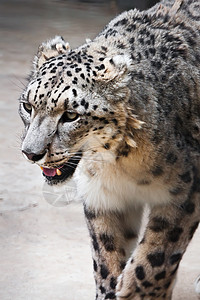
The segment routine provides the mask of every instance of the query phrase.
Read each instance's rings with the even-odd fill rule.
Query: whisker
[[[105,160],[101,160],[93,159],[81,158],[84,160],[90,162],[98,162],[102,163],[106,161]],[[78,161],[78,160],[77,159],[77,161]]]
[[[24,89],[25,87],[25,85],[17,78],[16,78],[20,83],[21,85],[22,83],[23,87],[19,85],[14,81],[10,79],[10,83],[12,84],[20,90],[21,93]]]
[[[68,164],[71,168],[76,169],[77,165],[78,164],[74,164],[70,162]]]

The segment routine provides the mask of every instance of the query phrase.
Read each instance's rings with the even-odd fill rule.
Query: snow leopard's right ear
[[[44,42],[39,46],[38,51],[34,59],[33,64],[34,72],[37,72],[42,65],[51,58],[54,57],[55,57],[61,54],[65,54],[69,52],[70,51],[70,47],[68,42],[67,44],[61,36],[55,36],[54,38],[45,42]]]
[[[110,83],[114,89],[115,89],[126,86],[128,81],[129,81],[130,77],[131,60],[129,56],[130,55],[116,55],[114,56],[109,58],[109,57],[104,59],[103,63],[99,66],[96,72],[97,74],[96,80],[101,83],[109,84]]]

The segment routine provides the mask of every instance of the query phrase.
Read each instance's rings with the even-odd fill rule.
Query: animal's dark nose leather
[[[22,151],[28,159],[35,162],[40,160],[45,156],[46,152],[45,152],[41,154],[30,153],[22,150]]]

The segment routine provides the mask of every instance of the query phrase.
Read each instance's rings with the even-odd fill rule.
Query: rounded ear
[[[126,86],[126,85],[130,78],[129,74],[131,63],[131,61],[128,55],[117,55],[111,58],[106,58],[101,65],[96,67],[97,69],[97,75],[96,80],[103,83],[112,83],[113,88],[118,88]]]
[[[131,61],[128,55],[117,55],[110,58],[106,58],[100,66],[96,66],[97,72],[96,70],[97,76],[95,77],[96,85],[99,94],[103,93],[105,97],[111,101],[115,102],[120,100],[127,101],[130,96],[130,90],[128,87],[128,82],[130,81]]]
[[[37,72],[42,65],[48,60],[53,57],[55,57],[61,54],[64,54],[69,52],[70,51],[70,47],[68,42],[67,44],[61,36],[55,36],[54,38],[45,42],[44,42],[39,46],[38,51],[34,59],[33,63],[34,71]]]

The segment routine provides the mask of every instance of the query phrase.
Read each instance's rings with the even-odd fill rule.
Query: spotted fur
[[[123,13],[111,21],[96,38],[73,50],[59,36],[41,45],[34,60],[34,65],[30,80],[20,99],[20,113],[25,125],[22,147],[22,151],[28,159],[45,168],[61,168],[77,181],[78,197],[83,198],[85,214],[92,242],[93,262],[97,300],[112,299],[132,299],[136,300],[171,299],[173,287],[180,261],[199,223],[200,213],[200,70],[200,2],[196,0],[165,1],[146,12],[132,10]],[[147,226],[142,238],[138,239],[144,204],[149,206],[150,212]],[[64,182],[69,178],[56,176],[48,179],[50,184]],[[199,280],[197,280],[196,292],[199,292]],[[67,170],[71,165],[72,171]]]

